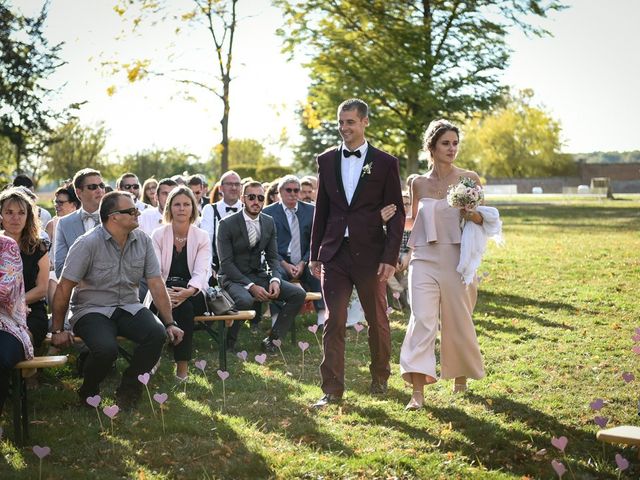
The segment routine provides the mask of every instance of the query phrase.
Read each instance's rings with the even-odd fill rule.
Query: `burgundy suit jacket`
[[[336,254],[342,243],[347,225],[349,229],[350,250],[355,263],[365,265],[385,263],[396,267],[403,232],[405,217],[399,173],[399,164],[396,158],[376,148],[369,144],[361,175],[350,205],[347,202],[341,172],[341,153],[339,147],[331,149],[318,156],[318,189],[312,231],[310,260],[329,262]],[[385,234],[380,212],[383,207],[393,203],[397,208],[396,214],[388,221]]]

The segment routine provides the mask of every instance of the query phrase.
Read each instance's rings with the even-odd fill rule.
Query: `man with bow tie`
[[[245,184],[243,193],[244,207],[237,213],[228,216],[220,221],[216,241],[220,264],[218,281],[232,297],[238,309],[245,310],[260,306],[260,302],[281,301],[283,305],[269,336],[262,341],[262,349],[268,353],[278,352],[272,340],[281,339],[286,335],[305,300],[306,294],[304,290],[282,279],[279,270],[276,236],[276,229],[273,218],[261,212],[265,198],[264,187],[258,182],[253,181]],[[233,349],[243,322],[235,321],[229,333],[227,347]],[[264,268],[261,259],[263,251],[270,273]]]
[[[347,309],[354,285],[363,308],[368,326],[368,340],[371,357],[370,372],[372,377],[370,391],[374,395],[386,394],[390,367],[391,346],[389,321],[387,315],[386,282],[394,272],[398,257],[405,219],[397,159],[369,144],[365,138],[365,128],[369,125],[368,105],[359,98],[343,101],[338,108],[338,130],[344,142],[338,147],[330,149],[318,156],[318,187],[311,239],[310,270],[321,279],[323,295],[328,312],[323,331],[324,357],[321,364],[322,388],[324,395],[313,407],[320,408],[341,401],[344,391],[344,361]],[[380,212],[383,207],[391,204],[396,205],[396,213],[387,221],[385,232]]]
[[[222,175],[220,179],[220,189],[223,199],[212,204],[205,205],[202,210],[202,218],[200,228],[208,232],[212,246],[212,266],[214,271],[217,272],[219,267],[219,261],[216,243],[217,231],[221,220],[234,213],[241,211],[243,207],[240,197],[242,189],[240,176],[234,170],[229,170]]]
[[[105,184],[98,170],[86,168],[76,172],[73,178],[73,187],[77,196],[81,203],[81,208],[72,213],[61,218],[57,224],[55,238],[55,254],[54,263],[56,275],[59,279],[66,258],[70,248],[77,238],[100,224],[99,207],[100,202],[105,193]]]

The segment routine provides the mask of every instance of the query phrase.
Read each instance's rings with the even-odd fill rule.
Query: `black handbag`
[[[165,283],[167,288],[175,287],[188,288],[188,280],[185,279],[181,277],[168,277]]]
[[[208,313],[215,315],[225,315],[238,313],[235,304],[235,303],[230,295],[225,290],[218,286],[210,287],[203,291],[208,311]]]

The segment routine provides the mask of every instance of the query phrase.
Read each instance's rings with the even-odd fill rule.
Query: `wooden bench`
[[[193,317],[197,327],[206,331],[213,338],[217,340],[219,351],[219,369],[226,371],[227,369],[226,347],[227,341],[227,328],[231,326],[234,321],[252,320],[256,314],[256,310],[242,310],[234,314],[224,315],[204,315]],[[218,330],[217,332],[209,325],[214,322],[218,322]]]
[[[597,439],[604,442],[617,444],[636,445],[640,445],[640,427],[632,426],[620,426],[598,431],[596,435]],[[639,459],[640,457],[640,448],[639,450]]]
[[[29,376],[30,370],[38,369],[59,367],[67,363],[67,355],[57,355],[55,356],[42,356],[20,362],[16,364],[12,373],[11,389],[12,393],[14,431],[16,441],[18,445],[22,446],[24,442],[28,437],[28,415],[27,392],[26,383],[24,379]]]
[[[123,342],[128,340],[126,337],[118,336],[116,338],[119,344],[118,347],[119,354],[128,362],[130,363],[133,357],[133,355],[123,347],[120,344]],[[74,344],[77,345],[83,344],[84,342],[82,338],[74,335],[73,340]],[[44,340],[43,339],[43,344],[51,344],[51,333],[48,333]]]

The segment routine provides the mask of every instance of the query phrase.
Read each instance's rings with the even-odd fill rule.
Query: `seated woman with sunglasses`
[[[193,225],[199,217],[195,197],[190,188],[181,185],[170,192],[165,206],[163,221],[164,225],[153,231],[151,236],[156,254],[160,264],[162,277],[165,281],[172,306],[173,319],[184,332],[183,341],[173,348],[176,365],[176,377],[178,381],[185,381],[188,376],[188,363],[192,356],[192,342],[194,323],[194,316],[204,313],[206,307],[202,291],[208,287],[212,252],[207,232]],[[148,294],[146,304],[151,302]],[[155,307],[151,303],[151,308],[155,313]]]

